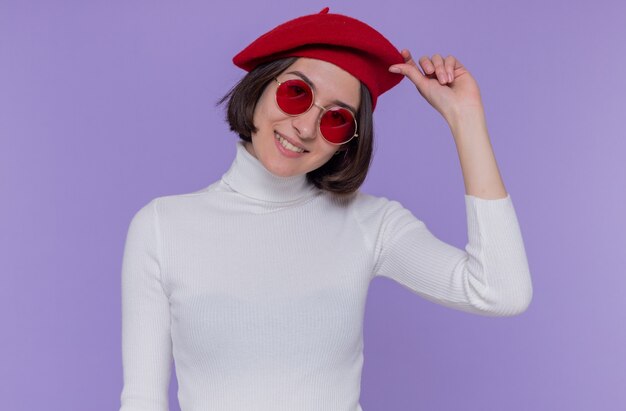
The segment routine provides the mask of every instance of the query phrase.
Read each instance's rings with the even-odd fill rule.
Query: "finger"
[[[433,64],[429,58],[428,56],[424,56],[420,57],[419,62],[424,72],[425,73],[429,75],[434,73],[435,69]]]
[[[448,81],[448,77],[446,72],[445,69],[443,59],[440,54],[436,54],[432,56],[432,61],[434,65],[436,74],[439,81],[442,85],[447,83],[446,82]]]
[[[401,52],[402,55],[405,61],[405,64],[409,64],[414,66],[417,67],[417,65],[408,49],[403,49]]]
[[[420,91],[426,86],[427,80],[416,65],[408,63],[402,64],[395,64],[389,67],[389,71],[392,72],[401,74],[409,78],[415,85]]]
[[[444,64],[449,78],[450,83],[454,80],[454,71],[456,63],[456,60],[454,56],[450,55],[445,58]]]

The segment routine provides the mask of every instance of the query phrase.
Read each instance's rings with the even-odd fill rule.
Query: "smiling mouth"
[[[275,130],[274,134],[275,138],[280,142],[283,147],[291,151],[301,153],[308,153],[309,151],[305,149],[294,145],[281,135],[277,132]]]

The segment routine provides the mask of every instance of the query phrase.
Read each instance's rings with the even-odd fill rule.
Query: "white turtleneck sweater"
[[[167,411],[171,367],[174,360],[179,389],[178,398],[182,411],[362,411],[359,401],[363,353],[362,326],[368,286],[374,276],[387,276],[425,299],[454,309],[487,316],[510,316],[522,313],[532,300],[532,284],[521,234],[511,197],[491,200],[465,195],[469,239],[464,251],[441,241],[428,230],[426,225],[398,202],[360,192],[350,200],[342,200],[308,183],[304,175],[284,177],[272,175],[238,140],[235,160],[220,180],[197,192],[155,198],[135,213],[128,230],[122,265],[122,341],[124,382],[120,411]]]

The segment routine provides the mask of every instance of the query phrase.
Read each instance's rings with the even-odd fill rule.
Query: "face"
[[[334,145],[326,141],[319,132],[318,122],[323,110],[314,105],[305,113],[295,116],[284,114],[276,104],[275,95],[278,83],[272,80],[264,90],[255,108],[253,122],[257,129],[257,133],[252,133],[252,143],[245,142],[246,149],[254,156],[274,175],[287,177],[307,173],[318,168],[327,162],[341,146]],[[303,79],[311,82],[315,97],[315,104],[322,107],[336,105],[340,102],[354,108],[356,115],[360,102],[360,83],[358,79],[334,64],[315,59],[300,58],[276,78],[281,82],[291,79]],[[277,136],[282,137],[295,146],[304,149],[304,153],[297,153],[283,147]]]

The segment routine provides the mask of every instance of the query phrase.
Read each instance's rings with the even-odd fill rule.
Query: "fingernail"
[[[390,66],[389,71],[395,73],[399,73],[402,71],[397,67],[391,67]]]
[[[449,73],[448,72],[448,77],[450,82],[454,81],[453,80],[453,75]]]

